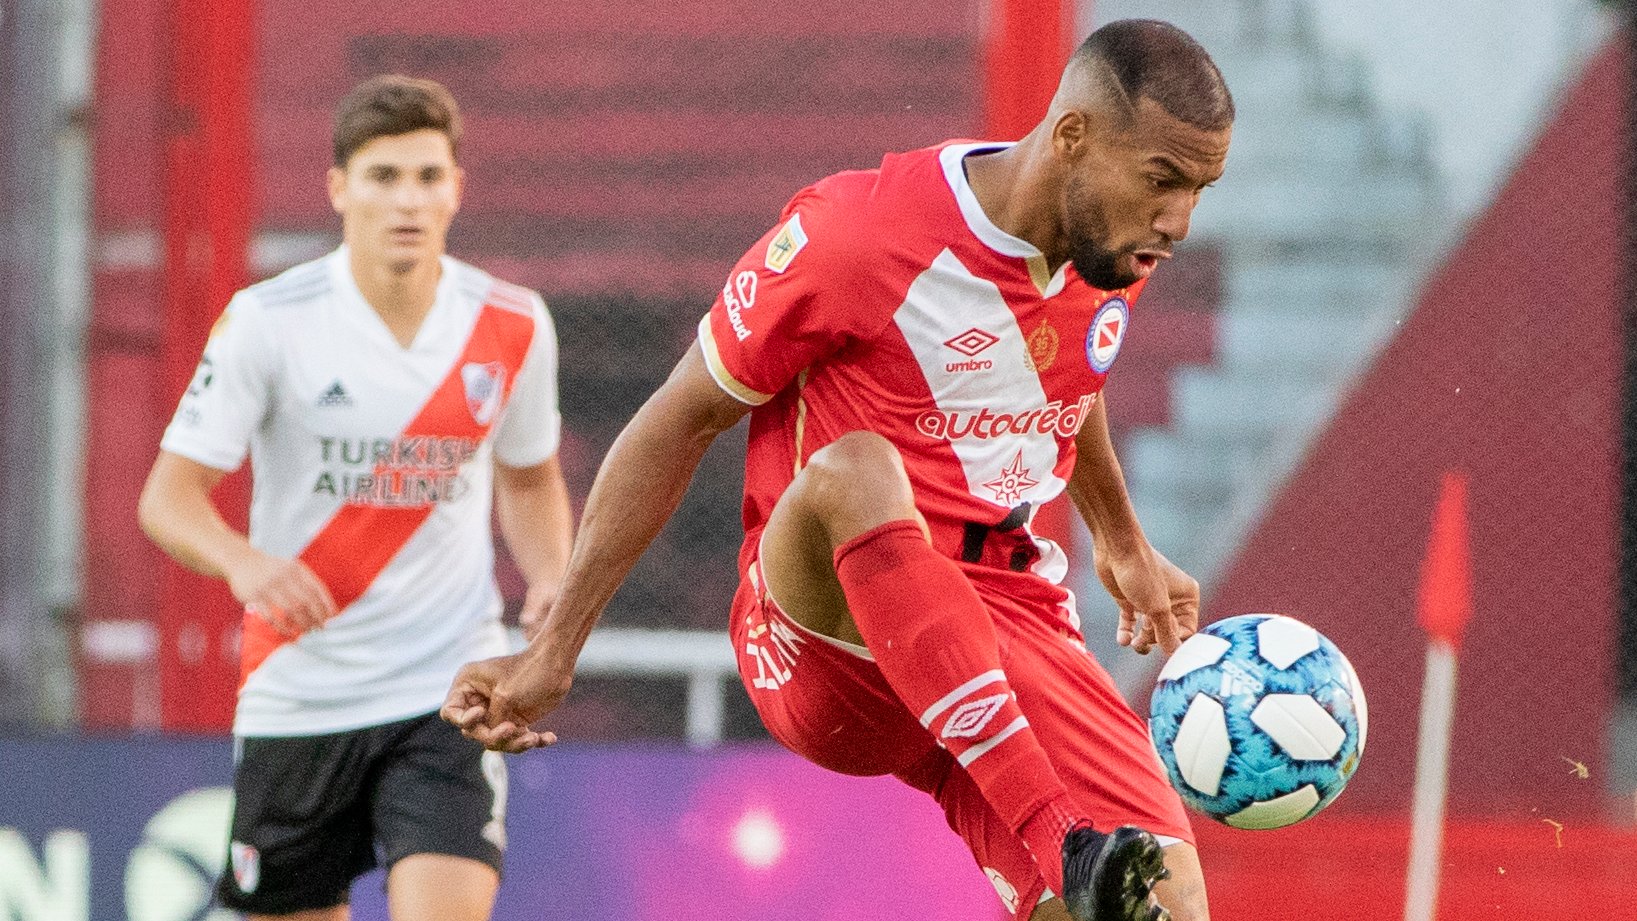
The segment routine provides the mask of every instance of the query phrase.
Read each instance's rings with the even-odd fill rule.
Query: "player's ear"
[[[1071,109],[1062,113],[1053,124],[1051,137],[1054,150],[1060,158],[1071,161],[1079,158],[1089,141],[1090,131],[1086,113],[1078,110]]]
[[[457,165],[454,167],[453,176],[455,191],[455,203],[457,212],[463,200],[465,183],[466,176],[464,170]]]
[[[327,188],[332,208],[339,214],[343,214],[346,201],[346,173],[342,167],[332,166],[327,170]]]

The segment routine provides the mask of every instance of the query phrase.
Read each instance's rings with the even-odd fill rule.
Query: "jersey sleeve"
[[[549,459],[557,452],[561,437],[558,379],[559,356],[557,338],[553,322],[542,301],[534,297],[535,330],[530,346],[495,432],[494,449],[496,459],[507,466],[518,467],[532,466]]]
[[[733,268],[711,310],[698,324],[698,339],[711,375],[726,392],[750,406],[764,404],[816,361],[866,333],[869,321],[866,297],[848,295],[863,279],[864,265],[852,255],[860,249],[857,240],[861,208],[855,195],[826,194],[817,186],[804,191],[787,205],[780,222],[751,247]]]
[[[251,437],[272,406],[273,340],[260,331],[266,317],[248,294],[241,292],[231,301],[214,326],[193,377],[161,441],[161,448],[213,468],[230,472],[240,467],[248,451]]]

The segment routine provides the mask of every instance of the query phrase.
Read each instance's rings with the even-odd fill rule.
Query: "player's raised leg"
[[[761,541],[761,568],[771,597],[794,621],[819,634],[866,645],[897,697],[971,776],[992,808],[1029,847],[1053,891],[1065,892],[1064,865],[1058,862],[1067,833],[1081,819],[1023,713],[1007,679],[990,614],[960,568],[930,547],[915,507],[913,491],[897,450],[883,436],[853,431],[817,451],[777,502]],[[1080,861],[1066,891],[1102,891],[1103,912],[1091,914],[1089,897],[1079,916],[1084,919],[1149,919],[1147,892],[1160,868],[1141,859],[1156,844],[1146,833],[1126,833],[1097,862]],[[1084,842],[1101,856],[1101,843]],[[1117,898],[1103,891],[1119,888]]]

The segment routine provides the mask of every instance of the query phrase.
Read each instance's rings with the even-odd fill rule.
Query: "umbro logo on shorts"
[[[336,379],[319,397],[315,404],[320,408],[329,407],[338,407],[351,406],[354,402],[343,386],[340,380]]]

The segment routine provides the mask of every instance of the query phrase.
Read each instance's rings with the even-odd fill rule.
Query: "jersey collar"
[[[963,166],[964,158],[972,153],[1005,150],[1017,144],[1013,141],[954,144],[945,147],[938,153],[943,172],[969,230],[987,247],[1003,255],[1025,260],[1034,284],[1043,297],[1051,297],[1063,289],[1066,279],[1067,262],[1053,274],[1048,272],[1045,257],[1034,245],[999,228],[984,211],[971,187]]]
[[[447,332],[441,328],[456,290],[456,268],[454,260],[446,254],[439,256],[441,270],[432,307],[422,322],[414,339],[408,347],[401,345],[388,328],[385,322],[364,297],[352,272],[348,247],[343,242],[330,256],[330,272],[336,290],[363,324],[385,338],[401,351],[415,352],[428,342],[435,342]]]

